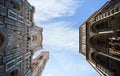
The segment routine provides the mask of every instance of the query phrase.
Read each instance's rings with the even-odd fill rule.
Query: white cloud
[[[70,50],[70,49],[73,50],[78,51],[79,39],[78,35],[79,37],[78,30],[71,29],[71,28],[66,26],[70,25],[70,23],[62,22],[58,22],[56,23],[52,23],[47,25],[42,28],[44,28],[43,33],[44,37],[43,40],[44,38],[43,43],[43,47],[45,44],[46,47],[45,48],[51,47],[53,49],[57,49],[55,48],[60,49],[62,49],[67,50],[65,49]]]
[[[66,16],[71,16],[75,14],[73,13],[75,13],[77,8],[81,5],[82,1],[76,0],[35,0],[37,1],[33,0],[29,0],[30,3],[35,6],[36,10],[35,17],[35,21],[47,21],[47,20],[59,17]]]

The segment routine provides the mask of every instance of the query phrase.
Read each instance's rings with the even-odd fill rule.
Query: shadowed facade
[[[79,30],[80,48],[80,52],[93,67],[95,70],[99,72],[101,76],[120,76],[120,1],[118,0],[111,0],[106,3],[97,11],[91,16],[80,26]]]

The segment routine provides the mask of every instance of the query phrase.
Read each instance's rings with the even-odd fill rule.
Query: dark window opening
[[[19,69],[16,69],[12,71],[9,75],[10,76],[18,76],[19,71],[17,70]]]

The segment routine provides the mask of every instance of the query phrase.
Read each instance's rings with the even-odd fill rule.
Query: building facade
[[[81,25],[79,29],[80,47],[80,52],[86,59],[97,72],[100,73],[101,76],[120,76],[120,0],[110,0],[106,3],[97,11],[91,16]]]
[[[43,46],[42,45],[43,38],[42,35],[43,28],[41,27],[35,26],[35,23],[32,27],[31,25],[31,32],[30,30],[31,35],[30,39],[31,37],[31,51],[32,49],[34,53],[35,52],[40,49],[42,49]]]
[[[35,51],[39,50],[37,49],[42,49],[42,32],[43,28],[41,27],[39,27],[34,24],[34,20],[33,15],[34,17],[35,8],[29,4],[27,0],[0,0],[0,76],[31,76],[33,67],[33,58],[32,58]]]
[[[33,60],[33,64],[32,75],[30,76],[41,76],[42,73],[49,58],[49,52],[41,52],[41,54],[38,54],[40,55]]]

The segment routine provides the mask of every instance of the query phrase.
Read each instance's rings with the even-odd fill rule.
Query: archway
[[[8,76],[18,76],[19,72],[19,71],[20,70],[16,69],[11,72],[10,73]]]
[[[95,24],[91,26],[91,31],[94,32],[99,32],[107,30],[108,25],[107,22],[102,22],[104,23]]]
[[[99,35],[95,35],[90,38],[90,43],[92,47],[98,51],[100,51],[106,53],[106,49],[108,44],[108,39],[106,34],[97,34]]]

